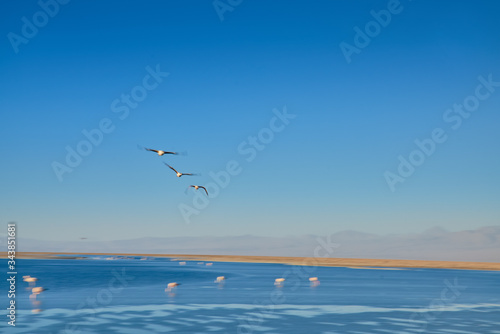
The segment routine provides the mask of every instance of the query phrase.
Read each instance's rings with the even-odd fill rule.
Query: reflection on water
[[[38,278],[30,276],[31,275],[26,275],[24,276],[23,277],[23,281],[29,283],[29,287],[25,289],[31,292],[29,296],[29,299],[31,303],[32,307],[32,313],[39,313],[42,311],[41,306],[41,301],[37,297],[43,292],[48,290],[42,287],[35,287],[37,280],[38,282]]]
[[[308,275],[302,275],[299,267],[275,264],[215,263],[209,266],[187,261],[183,266],[168,259],[137,258],[108,261],[100,258],[84,260],[19,260],[23,273],[36,276],[43,285],[22,289],[16,296],[17,314],[16,333],[162,333],[166,332],[183,333],[350,333],[355,334],[366,333],[499,333],[500,323],[498,316],[500,309],[500,273],[484,271],[419,269],[397,271],[320,267],[307,269]],[[439,299],[446,282],[456,282],[465,287],[457,299],[437,306],[431,303]]]
[[[126,306],[97,309],[94,315],[80,315],[73,311],[62,309],[53,309],[37,315],[27,313],[19,316],[16,333],[62,333],[67,324],[72,324],[83,333],[125,333],[134,329],[137,333],[173,331],[177,333],[206,333],[219,330],[235,333],[265,332],[282,333],[353,333],[419,333],[420,323],[408,321],[411,314],[418,309],[408,308],[391,308],[356,306],[337,306],[295,305],[283,304],[269,308],[257,305],[237,304],[224,305],[216,304],[204,304],[182,305],[165,304],[163,305]],[[447,333],[495,333],[500,327],[500,321],[497,317],[500,305],[458,305],[441,311],[442,315],[429,326],[424,333],[439,333],[442,329]],[[481,332],[476,327],[480,326]]]

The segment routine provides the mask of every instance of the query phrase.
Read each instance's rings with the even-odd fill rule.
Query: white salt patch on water
[[[154,324],[149,324],[144,326],[145,328],[158,333],[162,333],[168,331],[173,331],[174,329],[174,328],[162,325]]]
[[[211,331],[221,331],[225,329],[223,327],[211,326],[206,326],[208,327],[204,330]]]
[[[193,326],[193,324],[188,321],[182,321],[167,319],[165,319],[165,322],[169,324],[174,324],[186,326]]]
[[[428,323],[428,321],[426,320],[410,319],[406,320],[408,321],[408,325],[414,323],[412,324],[418,323],[416,324],[421,324]]]
[[[378,319],[388,320],[394,322],[408,322],[408,319],[399,318],[385,317],[381,317]]]
[[[107,324],[113,323],[112,321],[108,319],[96,318],[95,317],[93,318],[88,317],[84,319],[80,319],[77,321],[71,322],[71,325],[78,326],[93,326]]]
[[[233,323],[234,321],[235,320],[230,320],[225,317],[220,316],[202,315],[198,315],[198,318],[206,318],[204,319],[197,319],[196,322],[201,324],[218,323]],[[183,320],[192,322],[194,318],[178,318]]]
[[[366,321],[362,321],[360,322],[356,322],[356,324],[366,325],[373,326],[378,326],[379,324],[378,322]]]
[[[99,314],[98,317],[102,318],[118,320],[124,320],[124,317],[122,316],[112,314],[108,313],[103,313],[105,314]]]
[[[233,310],[249,310],[262,309],[262,306],[251,304],[192,304],[182,305],[161,304],[157,305],[146,305],[120,306],[97,308],[94,310],[97,314],[101,313],[112,314],[110,313],[118,314],[126,312],[152,311],[155,316],[165,316],[184,311],[188,311],[213,310],[215,308]],[[435,310],[421,307],[413,308],[390,308],[356,305],[303,305],[283,304],[281,305],[274,305],[274,311],[270,310],[269,313],[274,313],[280,310],[291,311],[302,311],[309,316],[314,313],[317,315],[326,314],[344,314],[367,313],[385,313],[398,311],[403,312],[415,312],[419,313],[434,312]],[[439,312],[452,312],[470,310],[475,310],[483,308],[496,308],[500,310],[500,304],[494,304],[485,303],[481,304],[454,304],[439,308]],[[39,314],[46,318],[57,315],[58,317],[75,315],[75,310],[59,309],[50,309]],[[30,314],[30,311],[18,311],[25,314]],[[491,312],[491,309],[482,312]],[[413,320],[414,323],[420,320]],[[167,310],[171,312],[164,312]]]
[[[441,329],[442,332],[444,332],[458,334],[477,334],[474,332],[466,331],[455,329]]]
[[[109,329],[114,330],[118,333],[123,334],[151,334],[151,332],[147,330],[144,330],[136,328],[132,328],[122,327],[112,326],[114,327],[108,327]]]
[[[345,326],[346,324],[337,323],[329,322],[316,322],[319,324],[331,325],[338,326]]]
[[[490,324],[491,322],[492,324],[492,321],[480,319],[478,319],[477,322],[481,322]],[[494,321],[493,323],[495,323]]]
[[[187,318],[179,317],[178,320],[184,321],[188,321],[197,323],[202,324],[210,322],[211,321],[201,320],[203,319],[191,318]]]
[[[394,322],[391,324],[395,326],[400,326],[413,328],[417,327],[420,328],[421,326],[422,325],[418,325],[410,322],[410,320],[409,319],[406,323]]]
[[[279,313],[282,314],[296,316],[307,318],[311,318],[324,314],[324,311],[320,310],[316,310],[308,309],[310,310],[302,309],[286,309],[288,310],[283,310]]]
[[[56,324],[60,324],[63,322],[50,319],[38,319],[35,321],[31,321],[27,323],[28,324],[24,323],[21,325],[19,323],[19,319],[16,323],[15,329],[15,333],[30,333],[28,334],[36,333],[40,333],[43,328],[45,327],[52,326]]]
[[[210,319],[209,322],[211,321],[216,322],[232,323],[233,321],[227,319],[227,317],[212,315],[202,315],[202,316]]]
[[[252,331],[263,331],[261,332],[267,331],[267,332],[271,330],[274,330],[274,328],[268,327],[257,325],[253,325],[251,328]]]
[[[150,315],[150,317],[167,317],[173,314],[172,313],[172,312],[167,311],[163,310],[153,310]]]
[[[271,311],[269,312],[265,312],[261,313],[264,318],[269,319],[279,319],[284,318],[280,315],[272,314],[273,312]]]
[[[106,307],[95,309],[96,317],[89,316],[82,319],[81,313],[68,309],[48,309],[39,314],[34,315],[28,310],[19,310],[19,320],[23,320],[16,329],[16,333],[37,333],[50,327],[75,327],[83,333],[91,333],[94,329],[113,325],[112,319],[131,320],[131,316],[140,312],[151,313],[146,316],[138,315],[134,318],[158,320],[173,315],[181,315],[185,312],[197,314],[186,317],[186,321],[169,321],[173,325],[180,325],[184,328],[197,323],[214,324],[223,322],[228,323],[235,323],[238,316],[247,316],[249,312],[261,315],[266,318],[274,318],[289,315],[310,318],[316,316],[336,314],[387,313],[392,312],[423,313],[435,311],[427,308],[417,307],[388,308],[357,305],[274,305],[273,309],[264,311],[261,305],[247,304],[191,304],[185,305],[162,304],[158,305],[124,306]],[[438,309],[442,312],[454,312],[484,309],[488,312],[500,310],[500,304],[483,303],[485,304],[454,304]],[[411,332],[422,332],[419,325],[426,321],[408,319],[404,330]],[[488,327],[499,327],[500,322],[478,319],[475,323],[479,322]],[[400,318],[386,317],[378,319],[386,319],[400,326],[406,321]],[[215,308],[220,313],[225,313],[225,316],[213,316],[202,313],[206,311],[214,312]],[[130,326],[126,328],[130,333],[139,334],[132,321]],[[255,332],[270,330],[267,326],[253,326]],[[456,334],[473,333],[459,330],[447,332]],[[333,326],[342,326],[343,324],[332,323]],[[374,330],[374,332],[388,332],[384,330]],[[119,333],[129,334],[124,332],[121,327]],[[191,317],[196,318],[196,323]],[[437,321],[433,325],[439,325]],[[402,333],[401,329],[396,332]],[[500,334],[500,330],[495,333]]]

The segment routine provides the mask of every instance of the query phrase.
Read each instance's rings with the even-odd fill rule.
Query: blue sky
[[[42,9],[36,1],[2,2],[0,107],[1,113],[0,220],[18,222],[20,236],[50,240],[76,240],[80,237],[99,240],[122,239],[146,236],[218,236],[250,234],[268,236],[327,234],[347,229],[383,234],[418,232],[437,225],[452,231],[499,224],[500,176],[499,134],[500,87],[480,90],[488,95],[457,129],[443,119],[446,110],[474,95],[482,77],[500,82],[499,2],[401,1],[392,17],[348,63],[339,45],[343,42],[355,46],[355,30],[375,20],[370,11],[386,10],[392,1],[243,1],[219,17],[212,1],[72,1],[60,7],[27,43],[11,44],[12,33],[22,37],[25,16],[30,23]],[[178,205],[192,206],[199,193],[184,191],[188,185],[212,183],[210,172],[222,171],[234,159],[242,170],[186,224]],[[413,141],[428,139],[435,128],[442,128],[446,137],[414,172],[391,191],[383,173],[397,173],[400,155],[407,159],[417,147]],[[73,149],[86,138],[81,131],[98,128],[102,120],[107,118],[113,127],[71,173],[65,173],[60,182],[53,168],[54,161],[65,165],[67,145]],[[269,127],[275,111],[285,109],[295,116],[249,163],[237,148]],[[111,109],[112,102],[133,91],[140,92],[148,69],[169,72],[123,120]],[[159,156],[138,149],[136,145],[188,152],[186,156]],[[162,163],[167,162],[181,171],[201,173],[200,177],[178,177]]]

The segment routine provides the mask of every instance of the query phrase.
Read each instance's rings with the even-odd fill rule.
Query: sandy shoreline
[[[65,254],[64,259],[73,258],[79,258],[83,255],[135,256],[148,257],[164,257],[190,261],[229,262],[273,263],[296,265],[326,266],[343,267],[351,267],[367,269],[371,267],[382,268],[429,268],[452,269],[487,270],[500,270],[500,263],[490,262],[470,262],[448,261],[405,260],[379,259],[334,258],[293,257],[257,256],[221,255],[197,255],[175,254],[138,254],[116,253],[83,253],[39,252],[19,252],[15,254],[17,259],[54,259],[61,258],[60,255]],[[7,258],[7,252],[0,252],[2,258]]]

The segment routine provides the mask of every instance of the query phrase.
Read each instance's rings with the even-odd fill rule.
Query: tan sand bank
[[[448,261],[405,260],[377,259],[326,258],[300,257],[249,256],[229,255],[196,255],[174,254],[144,254],[90,253],[64,253],[42,252],[17,252],[15,258],[22,259],[53,259],[58,258],[62,254],[67,255],[63,259],[71,259],[80,258],[83,255],[133,256],[150,257],[165,257],[179,259],[177,260],[220,262],[240,262],[263,263],[277,263],[295,265],[328,266],[347,267],[353,267],[359,269],[372,269],[383,268],[387,269],[410,268],[432,268],[455,269],[486,270],[500,270],[500,263],[490,262],[470,262]],[[7,253],[2,251],[1,257],[6,259]]]

